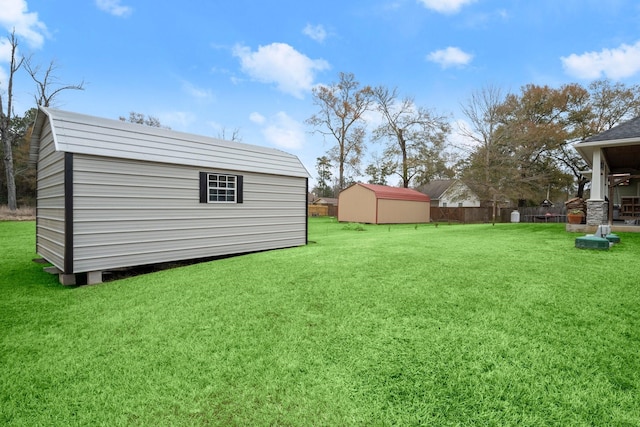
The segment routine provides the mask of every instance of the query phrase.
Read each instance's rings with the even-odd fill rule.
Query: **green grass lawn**
[[[332,219],[312,218],[308,246],[225,259],[91,286],[66,288],[34,262],[34,222],[0,222],[0,426],[121,425],[148,426],[399,425],[640,426],[640,234],[619,233],[622,242],[605,252],[574,249],[574,235],[565,232],[562,224],[430,225],[363,226],[339,224]]]

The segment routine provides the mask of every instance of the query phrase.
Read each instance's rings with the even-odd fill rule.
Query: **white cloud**
[[[177,111],[172,112],[166,112],[159,115],[159,118],[162,125],[168,126],[174,129],[179,130],[183,130],[188,128],[192,124],[196,121],[196,117],[193,113],[187,112]]]
[[[263,124],[266,122],[266,118],[262,115],[261,114],[256,112],[252,112],[249,117],[250,121],[251,121],[257,124]]]
[[[452,130],[448,137],[448,140],[451,146],[467,151],[472,149],[478,145],[478,140],[482,138],[472,128],[471,124],[465,119],[456,119],[451,124],[451,128]]]
[[[6,90],[6,86],[8,79],[8,74],[6,70],[4,68],[0,67],[0,91],[5,90]],[[1,60],[1,56],[0,58]]]
[[[95,0],[96,6],[101,10],[108,13],[118,17],[128,17],[133,13],[133,9],[129,6],[122,5],[120,0]]]
[[[441,13],[447,14],[451,14],[459,12],[462,7],[466,5],[471,4],[477,0],[419,0],[417,1],[427,8],[435,11]]]
[[[322,25],[315,25],[307,24],[303,30],[303,33],[315,41],[322,43],[327,36],[327,32]]]
[[[454,66],[461,67],[470,63],[473,58],[473,55],[467,53],[456,47],[447,47],[446,49],[438,50],[430,53],[427,57],[428,60],[437,63],[443,68],[448,68]]]
[[[185,92],[192,97],[203,100],[208,100],[213,98],[213,95],[211,91],[212,90],[200,88],[187,81],[183,81],[182,87]]]
[[[274,43],[264,46],[259,46],[258,50],[254,52],[246,46],[236,45],[232,54],[240,59],[242,70],[254,79],[266,83],[275,83],[279,90],[292,95],[298,98],[302,98],[304,92],[312,88],[316,72],[330,68],[328,62],[321,59],[313,60],[297,51],[288,44],[280,43]]]
[[[602,76],[614,79],[624,78],[632,76],[640,72],[640,40],[633,45],[622,44],[618,48],[610,49],[604,49],[599,52],[587,52],[580,55],[576,54],[572,54],[567,57],[561,57],[561,59],[565,72],[571,76],[583,79],[596,79]]]
[[[15,29],[16,36],[25,40],[31,47],[38,48],[42,47],[45,38],[48,34],[46,25],[40,21],[36,12],[28,12],[28,6],[26,0],[2,0],[0,10],[0,26],[10,32]],[[5,59],[4,54],[0,59]]]
[[[495,25],[495,21],[503,22],[508,21],[510,18],[508,11],[504,9],[496,9],[498,10],[483,12],[479,12],[471,14],[465,17],[464,22],[464,26],[475,29],[488,29]]]
[[[0,39],[0,62],[10,62],[11,58],[11,46],[9,42],[6,38],[2,38],[4,39]]]
[[[260,114],[255,112],[251,114],[250,119],[254,122],[263,126],[261,131],[266,140],[277,147],[289,150],[299,150],[304,146],[305,138],[305,130],[303,125],[282,111],[267,119]]]
[[[373,129],[377,128],[382,125],[386,123],[386,119],[377,109],[377,104],[375,104],[371,109],[364,112],[362,118],[366,124],[368,128]]]

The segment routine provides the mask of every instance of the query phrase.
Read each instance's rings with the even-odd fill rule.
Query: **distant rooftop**
[[[455,180],[433,180],[419,187],[419,191],[423,193],[428,195],[432,200],[439,200],[443,193],[452,186],[455,182]]]
[[[429,202],[430,198],[426,195],[415,190],[406,188],[402,188],[379,185],[359,183],[357,184],[374,192],[377,199],[405,200],[416,201],[424,201]]]

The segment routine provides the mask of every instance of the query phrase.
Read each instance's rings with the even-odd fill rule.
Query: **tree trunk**
[[[578,188],[576,196],[577,197],[582,199],[584,194],[584,189],[588,181],[586,178],[582,177],[581,176],[578,180]]]
[[[402,173],[403,187],[408,189],[409,185],[409,180],[408,165],[406,149],[403,146],[402,155]]]
[[[339,175],[338,182],[339,186],[338,193],[342,191],[344,188],[344,183],[345,185],[344,178],[344,150],[341,146],[341,152],[339,164]]]
[[[14,176],[13,159],[11,143],[9,138],[4,135],[2,139],[4,154],[3,159],[5,168],[7,191],[7,204],[10,211],[14,211],[17,209],[16,192],[15,178]]]
[[[492,225],[495,225],[496,219],[497,201],[496,195],[494,193],[492,204]]]
[[[13,152],[12,142],[13,140],[13,134],[11,131],[11,117],[13,113],[13,79],[15,74],[21,66],[24,59],[16,60],[16,53],[18,45],[14,30],[9,38],[9,46],[11,50],[9,74],[6,91],[7,95],[7,104],[5,113],[2,96],[0,94],[0,138],[2,142],[4,154],[3,157],[7,182],[7,203],[10,211],[15,211],[17,208],[15,179],[14,173]]]

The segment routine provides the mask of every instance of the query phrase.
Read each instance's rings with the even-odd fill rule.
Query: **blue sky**
[[[134,111],[158,117],[162,123],[176,130],[217,137],[238,128],[243,142],[278,148],[299,156],[311,174],[315,176],[315,163],[330,147],[303,122],[317,110],[310,97],[313,86],[337,81],[338,72],[352,72],[362,84],[397,87],[401,94],[415,98],[415,103],[451,117],[452,124],[464,119],[459,107],[473,92],[491,84],[509,92],[529,83],[556,87],[573,81],[584,85],[603,76],[630,85],[640,83],[640,4],[635,0],[354,0],[197,1],[103,0],[0,0],[0,23],[6,36],[13,27],[21,42],[20,52],[46,67],[53,58],[58,66],[56,73],[62,83],[85,83],[85,91],[62,92],[55,107],[115,119]],[[17,113],[32,106],[34,87],[23,75],[16,82]],[[8,65],[6,40],[0,43],[0,87],[5,88]]]

